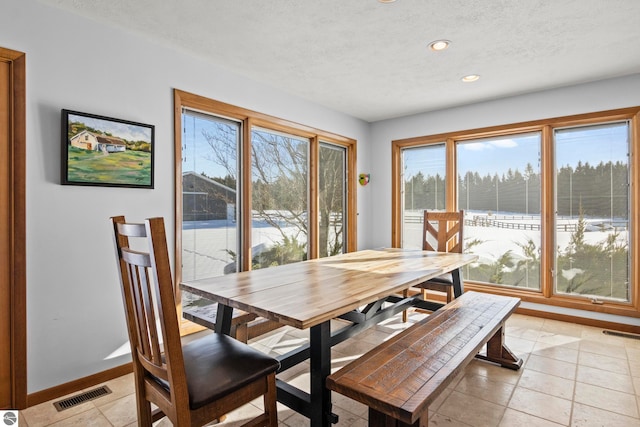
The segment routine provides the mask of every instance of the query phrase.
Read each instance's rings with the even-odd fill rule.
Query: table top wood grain
[[[203,279],[181,282],[181,289],[214,301],[301,329],[312,327],[362,306],[390,295],[399,293],[412,286],[470,263],[477,259],[477,255],[443,253],[409,249],[387,248],[365,250],[291,264]]]

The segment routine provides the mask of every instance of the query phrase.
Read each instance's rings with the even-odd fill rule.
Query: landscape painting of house
[[[62,110],[62,184],[153,188],[153,150],[154,126],[135,122],[66,110]]]
[[[126,151],[126,145],[125,141],[119,138],[97,134],[85,130],[78,134],[77,134],[70,139],[70,144],[71,146],[87,150],[101,151],[109,153],[114,152],[122,152]]]

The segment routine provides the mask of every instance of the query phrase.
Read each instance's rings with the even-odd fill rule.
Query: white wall
[[[0,6],[0,46],[27,53],[27,230],[28,392],[32,393],[120,365],[130,360],[128,355],[116,357],[129,349],[108,217],[124,213],[129,219],[140,220],[152,216],[164,216],[170,237],[174,226],[173,87],[345,136],[358,140],[358,170],[368,161],[369,124],[232,74],[207,62],[161,47],[147,40],[29,0],[3,0]],[[63,108],[155,125],[155,190],[67,186],[60,186],[61,119],[59,111]],[[358,194],[360,216],[358,222],[359,230],[368,230],[367,188]],[[360,232],[358,247],[368,247],[368,233]]]
[[[371,202],[371,245],[374,247],[391,245],[391,141],[401,139],[514,123],[636,106],[640,105],[640,73],[631,76],[540,92],[481,103],[377,122],[372,125],[372,143],[370,147],[371,164],[369,167],[373,172],[370,186],[377,196]]]

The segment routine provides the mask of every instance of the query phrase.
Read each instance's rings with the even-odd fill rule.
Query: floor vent
[[[52,403],[58,411],[62,411],[92,400],[96,399],[103,396],[111,393],[111,390],[106,386],[102,386],[97,388],[57,402]]]
[[[603,330],[603,333],[607,335],[619,336],[620,337],[635,339],[640,339],[640,335],[638,335],[627,333],[620,332],[607,330]]]

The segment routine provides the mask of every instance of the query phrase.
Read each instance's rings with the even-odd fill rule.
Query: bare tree
[[[308,233],[308,141],[262,130],[252,131],[251,157],[252,173],[252,209],[255,216],[277,230],[282,237],[283,242],[290,242],[294,245],[307,241]],[[343,223],[342,216],[344,192],[344,153],[338,150],[320,149],[319,189],[320,193],[319,213],[320,231],[319,241],[321,256],[331,255],[342,251],[342,239]],[[235,130],[223,123],[216,123],[214,130],[202,131],[210,149],[206,158],[227,171],[227,177],[237,177],[238,163],[238,143]],[[210,177],[221,182],[222,177]],[[292,228],[295,232],[291,235]]]

